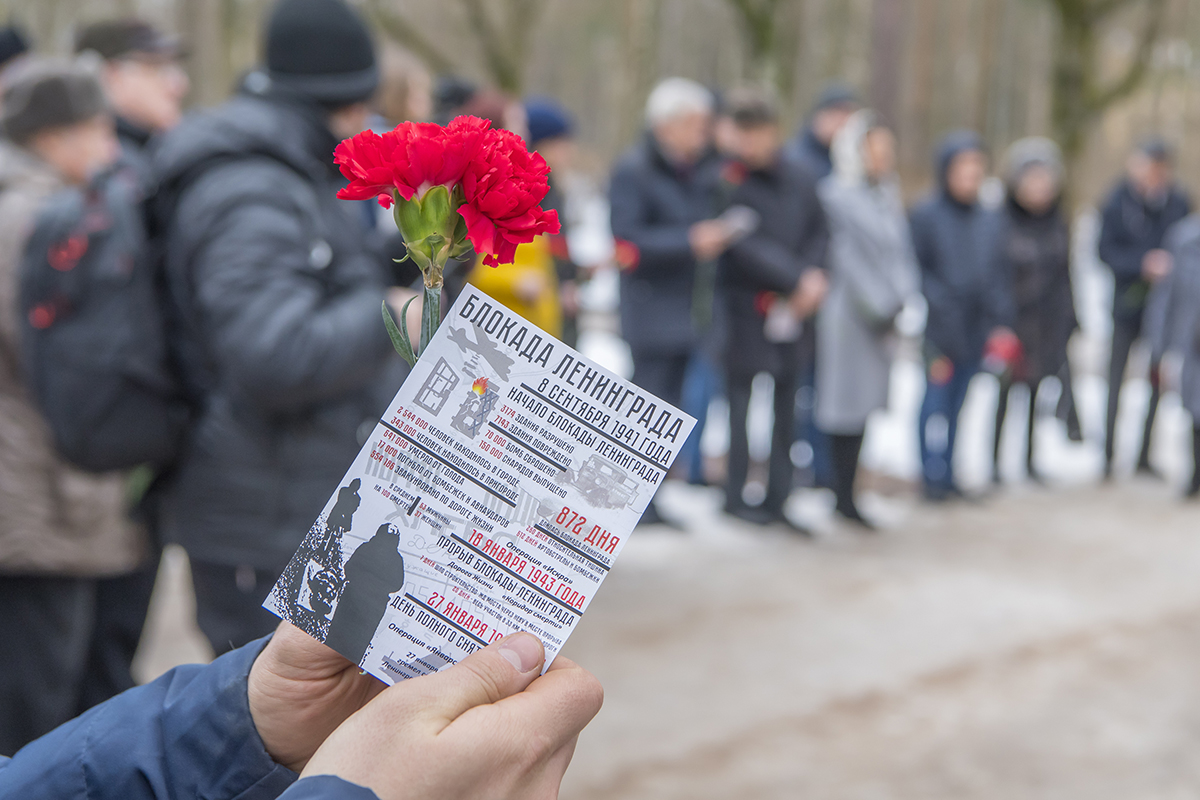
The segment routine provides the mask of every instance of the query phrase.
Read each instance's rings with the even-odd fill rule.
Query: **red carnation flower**
[[[392,207],[394,192],[407,201],[420,196],[432,186],[443,185],[449,188],[459,182],[467,165],[473,157],[490,123],[474,117],[458,117],[444,128],[432,123],[406,122],[383,134],[365,131],[341,142],[335,150],[334,159],[344,176],[350,180],[349,185],[337,193],[339,198],[353,200],[377,199],[384,208]]]
[[[506,130],[489,130],[477,154],[468,164],[462,180],[464,203],[459,210],[467,224],[467,237],[489,267],[513,262],[517,244],[530,242],[542,233],[557,234],[561,229],[556,211],[541,209],[540,204],[548,190],[549,167],[539,154],[530,153],[521,137]]]
[[[387,209],[398,199],[418,203],[397,217],[397,225],[411,227],[416,239],[424,239],[435,233],[462,242],[451,220],[447,228],[440,215],[457,211],[465,222],[466,237],[489,266],[513,262],[517,245],[531,241],[542,233],[556,234],[561,230],[556,212],[543,210],[540,204],[548,190],[549,167],[540,155],[530,153],[522,139],[509,131],[490,129],[490,121],[463,115],[444,127],[429,123],[405,123],[381,135],[368,130],[340,143],[335,150],[335,162],[350,183],[337,196],[349,200],[376,199]],[[420,263],[430,264],[435,256],[431,246],[415,240],[407,242],[410,253],[419,248]],[[423,200],[431,188],[440,186],[449,191],[450,206],[445,205],[445,195],[428,203]]]

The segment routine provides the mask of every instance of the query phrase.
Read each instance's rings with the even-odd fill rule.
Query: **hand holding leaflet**
[[[531,632],[543,642],[548,666],[581,617],[695,423],[689,416],[606,370],[468,286],[455,304],[264,604],[270,610],[324,642],[387,683],[435,672],[518,630]]]

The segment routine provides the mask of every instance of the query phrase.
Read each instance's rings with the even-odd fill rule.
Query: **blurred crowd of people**
[[[0,753],[6,753],[133,684],[130,668],[145,620],[163,543],[178,543],[189,553],[199,627],[218,654],[269,633],[277,622],[260,604],[407,373],[379,319],[382,302],[399,316],[420,280],[388,216],[374,204],[336,200],[342,179],[331,157],[337,142],[362,130],[471,113],[520,134],[553,167],[547,205],[565,212],[575,130],[571,116],[551,97],[516,98],[453,76],[434,80],[414,58],[394,48],[375,52],[367,26],[340,0],[281,0],[267,22],[262,66],[243,75],[227,103],[183,116],[188,86],[178,40],[135,18],[98,22],[78,32],[74,59],[33,55],[16,28],[0,32],[0,598],[0,636],[19,643],[0,670]],[[698,442],[711,402],[727,398],[730,428],[724,511],[742,520],[809,533],[784,510],[797,481],[832,489],[839,515],[862,530],[875,529],[854,500],[859,457],[870,417],[886,406],[900,319],[925,317],[922,352],[927,381],[918,424],[924,496],[935,503],[961,497],[953,460],[959,416],[972,376],[987,369],[1001,381],[995,452],[1014,384],[1030,390],[1026,464],[1036,479],[1033,432],[1036,391],[1046,378],[1061,381],[1060,412],[1071,438],[1080,439],[1067,352],[1075,320],[1063,159],[1053,142],[1035,137],[1015,142],[1000,161],[1005,196],[998,204],[980,199],[993,163],[979,135],[961,130],[947,136],[935,158],[933,191],[906,209],[896,171],[896,141],[887,121],[842,86],[825,90],[797,135],[787,136],[775,98],[753,87],[718,94],[690,80],[670,77],[649,94],[643,136],[614,165],[609,190],[621,332],[632,354],[633,381],[700,419],[678,467],[693,483],[707,480]],[[1200,223],[1172,176],[1170,146],[1152,138],[1140,144],[1104,209],[1099,255],[1115,276],[1105,475],[1111,474],[1114,424],[1130,349],[1139,339],[1151,343],[1153,389],[1138,468],[1147,471],[1160,363],[1167,352],[1181,353],[1184,404],[1200,421]],[[582,289],[601,265],[572,259],[570,213],[563,232],[519,247],[515,265],[493,270],[471,255],[446,271],[450,296],[469,282],[571,345],[578,340]],[[745,491],[752,469],[747,425],[753,385],[764,372],[773,379],[773,425],[762,500]],[[651,502],[642,522],[670,524]],[[1187,495],[1200,493],[1199,469]]]
[[[873,413],[886,407],[900,320],[925,319],[906,334],[919,333],[926,385],[917,423],[923,496],[934,504],[968,496],[955,477],[954,456],[960,414],[973,376],[987,371],[1000,383],[993,442],[993,481],[998,484],[1001,435],[1014,385],[1023,385],[1027,399],[1025,460],[1028,478],[1041,483],[1034,444],[1038,389],[1049,378],[1060,386],[1056,410],[1071,441],[1082,441],[1067,348],[1078,326],[1072,282],[1071,230],[1065,203],[1067,177],[1058,145],[1040,136],[1018,140],[999,159],[997,198],[985,197],[994,162],[979,134],[964,129],[947,134],[934,155],[932,190],[906,210],[896,172],[894,135],[886,122],[842,85],[827,88],[796,135],[786,140],[772,96],[751,88],[717,94],[694,82],[673,77],[657,85],[646,106],[646,134],[613,168],[610,196],[621,278],[621,322],[633,358],[633,381],[688,409],[702,421],[716,392],[728,399],[730,436],[725,483],[725,512],[755,524],[783,524],[804,535],[810,532],[784,513],[784,502],[797,482],[832,489],[838,514],[861,530],[876,529],[855,503],[856,473],[865,430]],[[1098,256],[1114,275],[1113,330],[1105,436],[1104,477],[1112,477],[1117,410],[1131,349],[1139,340],[1149,350],[1151,395],[1136,470],[1158,476],[1149,456],[1164,353],[1181,356],[1178,384],[1188,411],[1200,410],[1192,287],[1197,232],[1187,194],[1173,179],[1171,146],[1156,136],[1140,142],[1103,207]],[[773,427],[762,502],[747,502],[747,421],[751,383],[762,372],[774,379]],[[689,481],[705,481],[694,463],[700,433],[693,434]],[[1185,494],[1200,495],[1200,459]],[[652,506],[642,522],[665,521]],[[687,391],[699,383],[708,393]]]

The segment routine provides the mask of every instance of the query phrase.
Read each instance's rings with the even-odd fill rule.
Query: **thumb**
[[[412,689],[418,685],[432,715],[448,725],[471,708],[494,703],[521,692],[538,677],[545,657],[544,648],[538,637],[526,632],[517,632],[475,653],[448,669],[412,682]]]

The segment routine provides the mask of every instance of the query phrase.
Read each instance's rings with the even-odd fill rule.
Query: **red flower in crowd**
[[[542,233],[557,234],[561,228],[556,212],[543,210],[539,205],[548,190],[549,167],[540,155],[529,152],[522,138],[506,130],[490,130],[476,157],[470,160],[461,183],[465,202],[459,209],[467,224],[467,237],[478,252],[484,256],[484,263],[491,266],[513,262],[517,244],[530,242]]]
[[[544,210],[539,206],[548,189],[549,168],[540,155],[530,153],[522,139],[509,131],[490,129],[490,121],[463,115],[444,127],[430,123],[405,123],[382,135],[368,130],[340,143],[335,151],[335,161],[350,184],[338,193],[339,198],[353,200],[377,199],[384,208],[391,206],[396,196],[405,201],[420,200],[430,188],[441,185],[452,191],[453,204],[466,222],[466,237],[490,266],[513,261],[517,244],[529,242],[542,233],[556,234],[560,228],[556,212]]]
[[[393,190],[406,201],[421,195],[433,185],[452,186],[459,181],[489,126],[488,121],[472,117],[458,117],[445,127],[430,123],[406,122],[381,135],[369,130],[341,142],[335,150],[334,160],[350,183],[338,193],[339,198],[357,200],[376,198],[385,209],[393,204]]]

